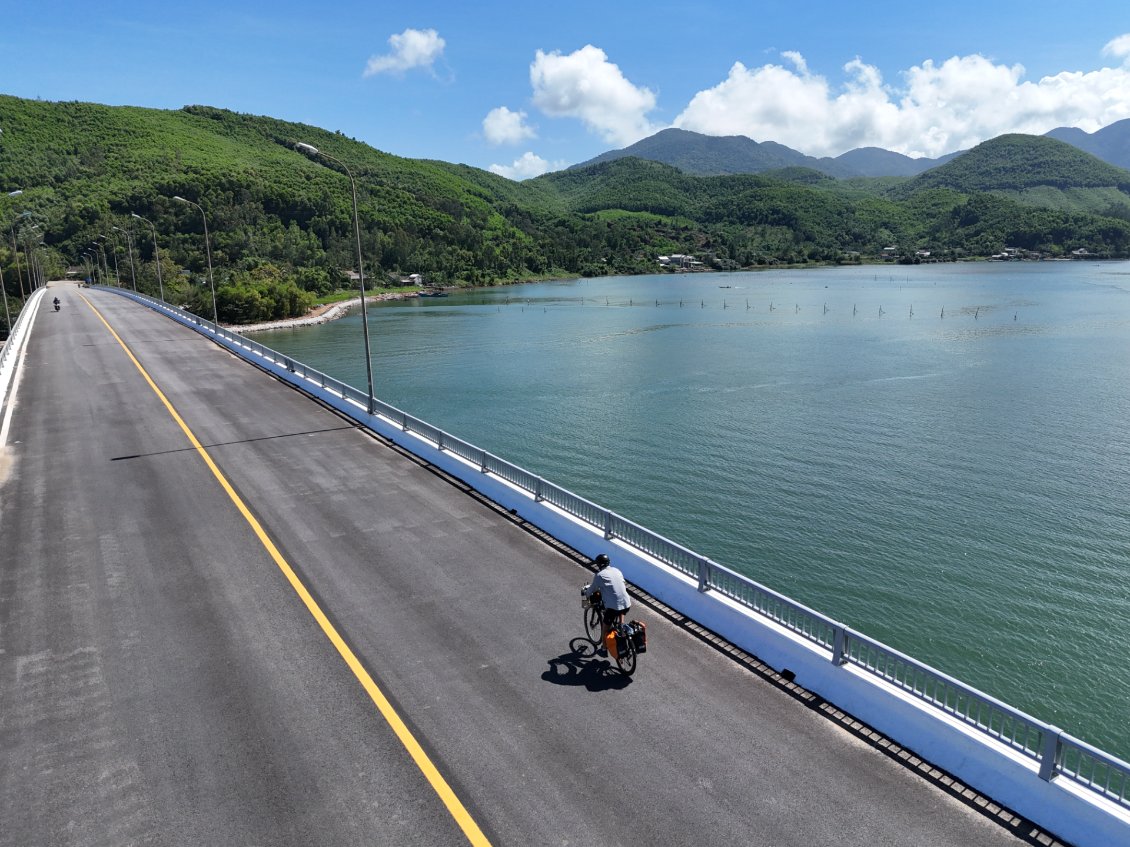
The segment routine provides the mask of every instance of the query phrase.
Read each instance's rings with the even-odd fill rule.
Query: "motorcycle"
[[[61,306],[60,301],[56,297],[53,302],[54,308],[56,312],[60,311]]]

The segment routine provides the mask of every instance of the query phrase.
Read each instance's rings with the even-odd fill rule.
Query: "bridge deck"
[[[588,573],[577,563],[423,466],[184,328],[119,297],[64,287],[62,312],[40,311],[30,340],[0,478],[0,816],[1,844],[464,844],[467,835],[271,555],[109,328],[119,334],[301,582],[401,718],[474,823],[492,844],[1003,845],[1019,843],[1015,835],[650,609],[636,608],[649,627],[651,649],[630,681],[569,647],[582,630],[578,590]]]

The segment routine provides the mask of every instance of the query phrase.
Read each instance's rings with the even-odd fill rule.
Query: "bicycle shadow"
[[[632,677],[622,674],[611,659],[596,656],[596,647],[587,638],[577,637],[570,642],[570,651],[548,660],[549,667],[540,677],[545,681],[562,686],[583,686],[589,691],[622,690],[632,683]]]

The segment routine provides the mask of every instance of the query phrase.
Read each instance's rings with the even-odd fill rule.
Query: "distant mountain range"
[[[748,173],[760,173],[792,167],[806,167],[840,179],[860,177],[913,177],[952,160],[966,151],[956,151],[937,158],[914,158],[876,147],[857,148],[835,157],[812,157],[773,141],[757,142],[744,136],[710,136],[671,127],[625,148],[608,152],[573,167],[581,168],[630,156],[666,163],[692,175],[707,176]],[[1094,133],[1087,133],[1076,128],[1062,127],[1047,133],[1049,137],[1065,142],[1106,162],[1130,170],[1130,118],[1112,124]]]
[[[747,173],[758,173],[792,167],[810,168],[836,178],[895,176],[907,177],[915,175],[952,159],[957,153],[935,159],[910,157],[875,147],[858,148],[836,157],[815,158],[773,141],[757,142],[745,136],[710,136],[671,127],[622,149],[610,151],[573,167],[578,169],[631,156],[666,163],[692,175],[711,176]]]
[[[1130,169],[1130,119],[1125,119],[1109,125],[1093,133],[1087,133],[1077,128],[1061,127],[1050,131],[1047,136],[1063,141],[1089,153],[1111,164],[1126,169]]]

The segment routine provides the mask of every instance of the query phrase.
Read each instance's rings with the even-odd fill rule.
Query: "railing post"
[[[710,586],[710,566],[708,561],[704,558],[700,558],[698,562],[698,591],[703,593],[709,590]]]
[[[437,446],[442,453],[445,449],[444,442],[444,432],[440,431],[437,436]]]
[[[544,500],[543,485],[544,487],[544,478],[538,477],[536,482],[534,494],[535,498],[535,502],[540,502]]]
[[[841,666],[846,663],[847,659],[846,651],[847,637],[847,633],[845,627],[840,624],[834,624],[833,629],[834,636],[833,643],[833,648],[832,663],[837,666]]]
[[[612,512],[607,509],[604,513],[604,527],[603,527],[605,539],[610,539],[613,537],[612,528]]]
[[[487,452],[486,450],[481,450],[480,468],[481,472],[485,474],[488,473]]]
[[[1049,782],[1057,775],[1058,768],[1061,763],[1062,750],[1061,741],[1062,729],[1049,725],[1043,729],[1043,741],[1041,753],[1039,777],[1043,780]]]

